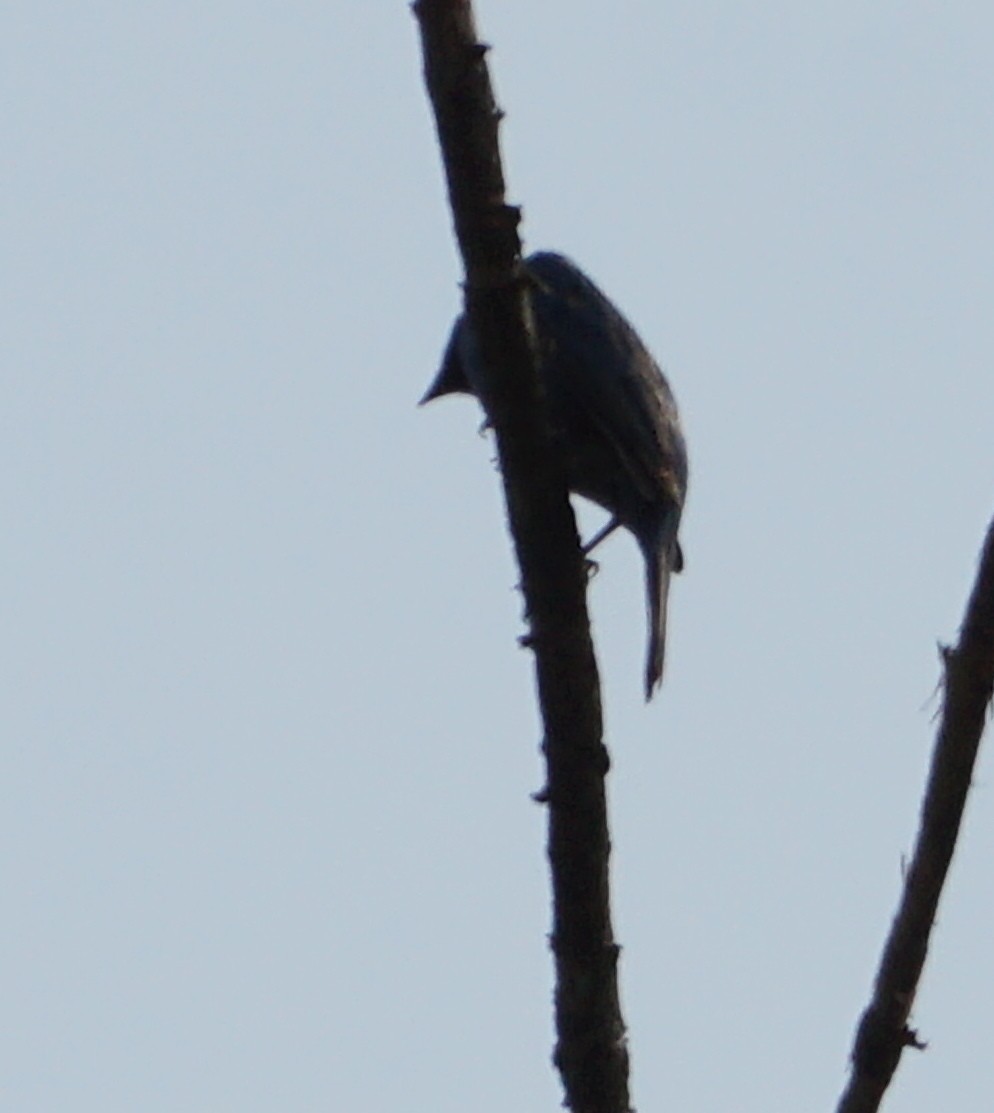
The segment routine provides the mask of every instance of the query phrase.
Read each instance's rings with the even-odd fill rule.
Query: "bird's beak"
[[[443,366],[419,401],[417,405],[422,406],[446,394],[451,392],[451,388],[447,387],[445,381],[445,368]]]
[[[453,327],[443,357],[441,366],[432,382],[418,404],[423,405],[446,394],[457,393],[471,393],[471,389],[467,380],[459,350],[459,338],[462,318],[459,318]]]

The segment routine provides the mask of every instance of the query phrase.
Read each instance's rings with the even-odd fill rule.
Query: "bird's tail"
[[[662,681],[664,667],[668,597],[670,577],[674,571],[679,571],[682,563],[682,556],[674,535],[675,528],[664,529],[644,547],[646,574],[648,631],[648,645],[645,678],[645,689],[647,703]]]

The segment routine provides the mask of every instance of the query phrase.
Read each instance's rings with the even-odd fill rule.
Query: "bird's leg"
[[[612,517],[606,525],[594,535],[594,537],[582,547],[582,551],[585,556],[587,555],[618,528],[621,524],[620,520],[616,517]]]

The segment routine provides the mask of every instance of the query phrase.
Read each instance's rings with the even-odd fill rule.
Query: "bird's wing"
[[[536,280],[533,296],[551,390],[602,437],[640,495],[649,503],[668,495],[677,505],[682,504],[686,478],[685,448],[680,434],[675,401],[656,363],[629,323],[599,289],[569,261],[549,253],[529,258],[529,268]]]

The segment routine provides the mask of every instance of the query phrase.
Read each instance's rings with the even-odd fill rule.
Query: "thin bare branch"
[[[924,1047],[908,1022],[928,948],[929,939],[946,875],[953,855],[994,684],[994,522],[986,535],[977,578],[967,607],[957,647],[944,649],[944,696],[943,711],[932,760],[915,849],[906,877],[902,898],[882,955],[871,1002],[861,1018],[852,1054],[853,1071],[836,1113],[872,1113],[877,1110],[905,1047]]]

